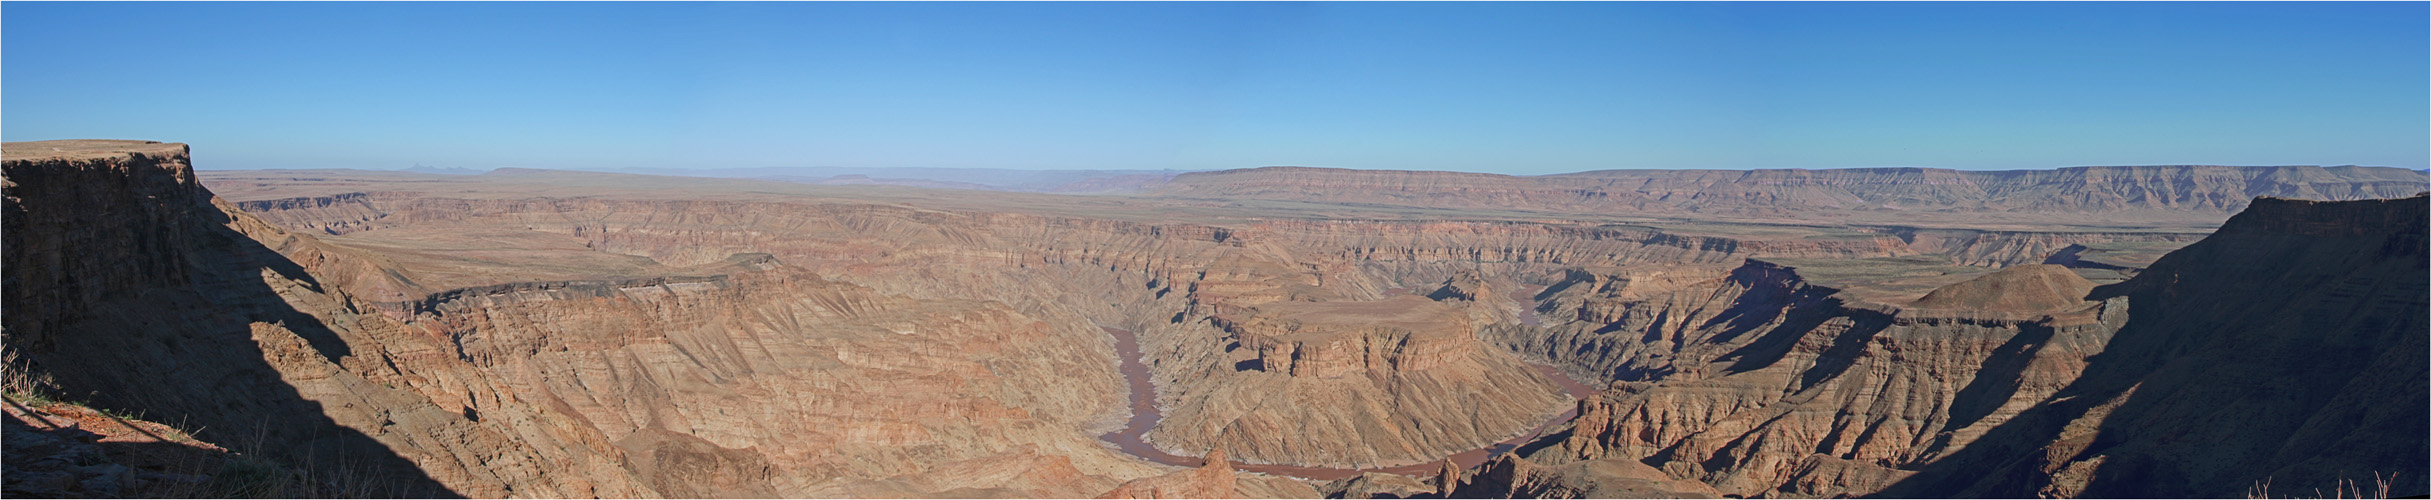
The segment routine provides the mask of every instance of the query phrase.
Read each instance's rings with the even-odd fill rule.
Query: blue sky
[[[1536,174],[1614,168],[1732,168],[1906,166],[1995,169],[2137,164],[2356,164],[2424,168],[2431,160],[2431,15],[2424,2],[1885,3],[10,3],[0,4],[0,133],[7,141],[121,137],[191,143],[201,168],[399,168],[407,166],[580,168],[789,166],[1214,169],[1290,165]]]

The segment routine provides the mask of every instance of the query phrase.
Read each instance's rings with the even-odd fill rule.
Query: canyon
[[[2425,174],[2370,167],[2101,167],[2001,172],[1900,169],[1589,172],[1546,176],[1276,168],[1169,174],[1093,195],[509,169],[474,176],[343,170],[196,171],[186,145],[137,141],[7,143],[6,343],[14,370],[47,376],[50,391],[196,426],[200,441],[286,461],[339,461],[412,497],[1409,497],[2237,496],[2264,480],[2287,492],[2431,466],[2426,390]],[[2395,493],[2431,492],[2423,474],[2405,474]]]

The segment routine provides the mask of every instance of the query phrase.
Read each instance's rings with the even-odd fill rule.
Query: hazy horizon
[[[2312,164],[2266,165],[2156,164],[2152,165],[2072,165],[2035,168],[1967,169],[1928,166],[1688,168],[1653,167],[1585,170],[1521,174],[1467,170],[1447,170],[1271,165],[1224,168],[1183,169],[1028,169],[981,167],[890,167],[810,166],[710,167],[696,168],[650,167],[561,167],[503,166],[484,168],[464,168],[433,165],[416,165],[393,168],[303,167],[252,168],[202,165],[193,166],[198,170],[340,170],[437,172],[442,171],[480,173],[503,169],[554,170],[660,175],[664,172],[713,172],[803,170],[873,171],[901,170],[906,171],[954,171],[967,170],[1025,172],[1094,172],[1187,173],[1270,168],[1305,168],[1373,171],[1418,171],[1530,176],[1562,175],[1609,170],[1746,171],[1759,170],[1853,170],[1908,169],[1945,170],[1972,172],[2036,171],[2089,168],[2178,167],[2182,166],[2248,168],[2312,167],[2327,168],[2384,168],[2414,171],[2431,171],[2431,169],[2398,167],[2379,165],[2326,165]]]
[[[194,144],[199,168],[495,169],[968,168],[1027,170],[1211,170],[1283,166],[1536,175],[1613,169],[1926,168],[2016,170],[2135,165],[2358,165],[2422,170],[2431,163],[2431,14],[2424,2],[2288,3],[7,3],[0,19],[0,138],[10,141],[86,138],[158,140]]]

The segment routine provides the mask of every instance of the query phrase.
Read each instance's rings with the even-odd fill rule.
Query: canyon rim
[[[141,442],[287,466],[304,486],[317,474],[377,479],[374,491],[406,496],[679,497],[1405,497],[2240,496],[2259,483],[2299,489],[2394,473],[2394,493],[2423,489],[2425,394],[2424,174],[2370,168],[2132,167],[1981,173],[1923,170],[1633,172],[1628,182],[1421,172],[1267,169],[1186,174],[1131,195],[1002,194],[529,170],[460,176],[361,171],[196,171],[186,145],[141,140],[7,143],[7,340],[13,372],[101,411],[187,426],[198,443]],[[231,474],[153,464],[110,475],[16,464],[48,449],[10,450],[12,495],[142,492]],[[55,408],[11,412],[11,436],[66,432]],[[136,444],[102,440],[107,457],[137,464]]]

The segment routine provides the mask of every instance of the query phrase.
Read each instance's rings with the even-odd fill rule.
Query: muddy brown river
[[[1101,439],[1115,445],[1123,452],[1162,464],[1192,467],[1204,465],[1202,458],[1169,454],[1146,443],[1143,436],[1161,420],[1161,412],[1155,403],[1155,395],[1148,368],[1140,362],[1141,352],[1135,334],[1129,330],[1100,326],[1116,339],[1116,348],[1121,359],[1120,369],[1129,385],[1133,415],[1124,429],[1103,435]],[[1353,477],[1365,472],[1379,472],[1418,476],[1430,476],[1437,473],[1440,459],[1425,463],[1400,467],[1359,469],[1233,463],[1233,467],[1240,470],[1318,480],[1332,480]],[[1576,410],[1574,406],[1519,437],[1449,456],[1458,467],[1471,468],[1538,438],[1548,431],[1575,418]],[[1553,380],[1574,398],[1583,398],[1595,392],[1594,388],[1574,380],[1551,366],[1530,365],[1541,374]],[[1531,303],[1530,296],[1544,287],[1539,286],[1513,291],[1511,296],[1524,304]],[[1531,307],[1520,314],[1522,324],[1533,326],[1541,322]]]

